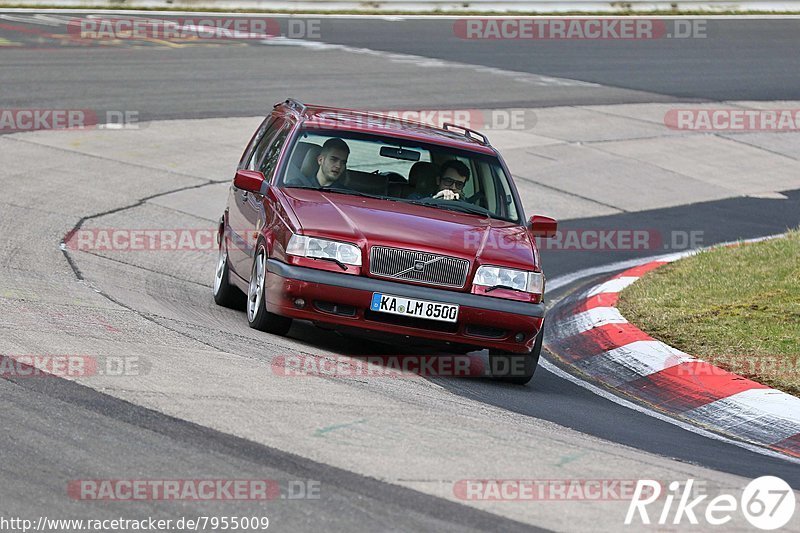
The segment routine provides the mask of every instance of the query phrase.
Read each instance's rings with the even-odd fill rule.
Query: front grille
[[[379,246],[372,246],[370,254],[370,273],[377,276],[409,281],[459,288],[464,286],[469,268],[469,261],[462,259],[425,252],[392,248]]]

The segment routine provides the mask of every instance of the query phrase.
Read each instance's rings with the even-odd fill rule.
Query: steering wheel
[[[465,198],[464,201],[488,209],[488,203],[485,196],[480,190],[473,195],[468,198]]]

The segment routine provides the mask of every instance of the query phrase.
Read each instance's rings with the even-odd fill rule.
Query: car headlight
[[[501,267],[485,266],[480,266],[477,271],[474,279],[473,284],[488,287],[508,287],[515,290],[536,294],[542,294],[544,289],[544,277],[542,273],[525,271]]]
[[[286,250],[286,254],[314,258],[331,259],[349,265],[361,266],[362,262],[361,249],[353,244],[299,235],[292,235],[288,243]]]

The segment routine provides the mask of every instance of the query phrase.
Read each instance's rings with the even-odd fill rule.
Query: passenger
[[[432,197],[433,199],[458,200],[463,193],[464,186],[470,177],[470,170],[464,163],[456,159],[452,159],[444,163],[441,167],[440,175],[437,179],[438,190]]]

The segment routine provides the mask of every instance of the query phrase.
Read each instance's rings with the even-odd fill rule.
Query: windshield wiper
[[[378,195],[371,194],[353,190],[340,188],[319,187],[311,186],[298,186],[286,185],[287,188],[293,188],[319,191],[340,194],[345,194],[364,197],[379,199],[396,201],[396,199]]]
[[[329,257],[310,257],[311,259],[327,261],[333,262],[337,264],[341,269],[346,271],[347,270],[347,266],[342,262],[335,258]]]
[[[321,188],[320,190],[327,192],[331,192],[339,194],[345,194],[364,197],[388,200],[392,199],[379,195],[366,193],[358,191],[348,189],[336,188]]]
[[[403,200],[409,203],[431,207],[462,212],[490,217],[491,216],[489,211],[481,207],[460,203],[456,204],[450,203],[440,203],[431,201],[409,200]]]
[[[513,287],[506,285],[499,284],[491,287],[485,290],[485,293],[488,293],[494,290],[499,289],[505,289],[525,293],[526,291]]]
[[[441,200],[446,203],[440,203],[432,199],[414,200],[366,193],[349,189],[307,186],[299,186],[286,185],[287,188],[294,188],[349,195],[385,200],[389,201],[402,202],[460,212],[479,215],[493,218],[490,211],[482,207],[461,203],[454,204],[449,201]]]

